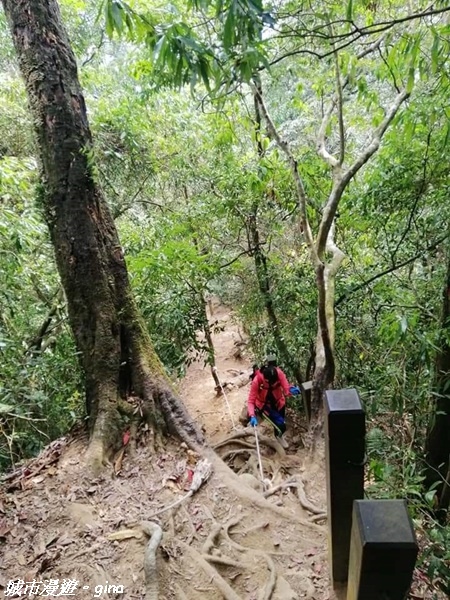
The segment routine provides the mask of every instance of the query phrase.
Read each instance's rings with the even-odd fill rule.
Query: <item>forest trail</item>
[[[266,499],[246,485],[259,486],[252,474],[258,475],[253,434],[237,422],[248,393],[248,384],[226,393],[237,428],[245,436],[218,449],[235,471],[249,471],[230,487],[229,473],[217,469],[196,494],[179,507],[156,518],[163,530],[163,538],[156,555],[160,600],[294,600],[299,599],[330,600],[336,598],[329,585],[326,539],[326,523],[323,518],[301,507],[299,497],[310,502],[312,510],[319,513],[325,510],[325,480],[323,454],[320,449],[312,461],[301,447],[301,437],[290,430],[287,436],[291,444],[286,455],[280,447],[261,444],[265,476],[272,480]],[[75,598],[144,598],[145,589],[143,561],[147,540],[139,525],[156,511],[180,498],[189,487],[191,476],[199,457],[182,444],[153,438],[151,431],[141,431],[137,448],[128,447],[122,464],[111,465],[97,480],[88,480],[83,469],[83,457],[86,447],[85,437],[65,438],[52,443],[17,479],[7,481],[2,487],[0,499],[0,539],[4,549],[0,562],[0,586],[6,590],[9,581],[42,582],[46,580],[76,580]],[[216,395],[210,371],[202,362],[193,362],[180,386],[180,392],[191,413],[203,426],[207,438],[213,446],[234,432],[224,398]],[[238,331],[231,314],[223,307],[215,307],[213,316],[224,329],[214,335],[219,377],[226,380],[237,371],[249,371],[251,360],[234,358]],[[260,439],[273,442],[273,434],[262,425],[258,427]],[[296,482],[275,491],[278,486],[294,478]]]

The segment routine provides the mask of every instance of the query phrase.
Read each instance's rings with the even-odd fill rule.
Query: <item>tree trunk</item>
[[[327,267],[321,263],[316,269],[316,284],[318,292],[318,330],[316,344],[315,366],[311,399],[311,418],[314,422],[319,419],[323,398],[324,392],[333,381],[335,372],[334,351],[334,307],[333,303],[334,297],[327,284]]]
[[[438,505],[441,518],[444,518],[449,506],[450,496],[448,490],[450,482],[444,483],[450,474],[449,458],[450,454],[450,329],[450,255],[448,260],[446,280],[443,292],[443,299],[442,320],[439,349],[435,363],[435,380],[434,389],[435,393],[434,412],[431,421],[426,441],[426,458],[427,464],[425,485],[429,488],[432,484],[439,482],[437,489]]]
[[[57,266],[67,299],[69,318],[86,378],[86,403],[91,435],[89,462],[94,469],[98,469],[110,450],[119,442],[122,425],[120,398],[132,392],[144,400],[144,412],[157,428],[176,434],[191,444],[202,442],[202,435],[189,417],[182,403],[174,394],[168,382],[135,306],[130,287],[124,258],[112,216],[95,178],[91,149],[91,137],[84,100],[78,79],[76,61],[63,25],[56,0],[2,0],[13,38],[34,119],[42,166],[42,183],[40,199],[54,248]]]
[[[326,246],[327,251],[332,253],[332,259],[326,263],[320,263],[316,268],[316,284],[318,292],[318,330],[316,342],[316,356],[313,380],[312,407],[312,415],[317,416],[322,406],[324,392],[333,382],[335,375],[334,349],[335,345],[335,283],[336,275],[345,257],[344,253],[338,248],[334,241],[335,230],[334,223],[330,230]]]
[[[282,362],[291,369],[299,386],[303,381],[302,375],[299,364],[291,356],[281,332],[276,314],[270,289],[270,279],[268,271],[266,257],[262,251],[259,237],[259,233],[256,220],[256,207],[250,216],[248,224],[249,228],[255,265],[255,269],[259,288],[263,298],[271,330],[279,356]]]
[[[298,361],[294,360],[289,351],[281,333],[270,290],[270,280],[267,265],[266,257],[261,248],[257,219],[258,205],[254,203],[248,222],[249,239],[251,240],[251,251],[253,255],[255,264],[255,268],[259,289],[263,297],[266,310],[270,326],[279,355],[283,363],[291,369],[298,385],[303,384],[303,379],[299,363]],[[254,121],[256,146],[259,159],[261,160],[264,155],[264,150],[262,142],[262,130],[261,126],[262,122],[261,107],[255,90],[253,96],[254,101],[255,117]],[[261,93],[261,83],[259,77],[255,87],[260,95]]]
[[[215,350],[212,338],[211,331],[211,326],[209,322],[207,311],[207,304],[205,299],[202,294],[203,310],[203,314],[204,324],[203,328],[208,349],[208,356],[207,360],[211,370],[211,374],[213,378],[215,384],[215,388],[219,393],[220,387],[220,382],[219,378],[215,369],[216,365],[215,360]]]

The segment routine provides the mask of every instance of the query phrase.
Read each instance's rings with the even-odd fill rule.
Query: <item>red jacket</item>
[[[247,404],[249,417],[255,416],[255,407],[261,409],[264,407],[267,394],[269,390],[270,386],[268,382],[259,370],[252,381]],[[277,410],[279,410],[285,406],[285,396],[290,395],[290,385],[283,371],[277,367],[278,379],[272,387],[272,391],[275,401]]]

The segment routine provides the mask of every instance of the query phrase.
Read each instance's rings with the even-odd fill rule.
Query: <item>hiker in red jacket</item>
[[[301,392],[298,387],[290,385],[284,373],[280,368],[276,366],[276,358],[273,356],[268,356],[266,360],[266,365],[254,374],[248,398],[247,408],[251,426],[256,426],[258,423],[256,415],[261,416],[273,424],[275,435],[282,446],[287,449],[288,444],[283,435],[286,431],[285,414],[286,396],[293,395],[297,395]]]

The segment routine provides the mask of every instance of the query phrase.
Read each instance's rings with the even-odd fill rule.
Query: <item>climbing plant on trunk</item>
[[[143,413],[159,430],[168,431],[191,443],[202,443],[202,436],[167,380],[135,305],[129,282],[125,261],[114,222],[103,194],[96,181],[91,149],[92,142],[83,94],[78,79],[76,61],[67,36],[56,0],[2,0],[26,86],[38,141],[42,170],[40,200],[54,248],[56,262],[66,296],[70,322],[85,375],[86,401],[91,437],[89,460],[92,467],[98,469],[108,453],[119,442],[124,416],[134,411],[124,400],[131,392],[143,402]]]

